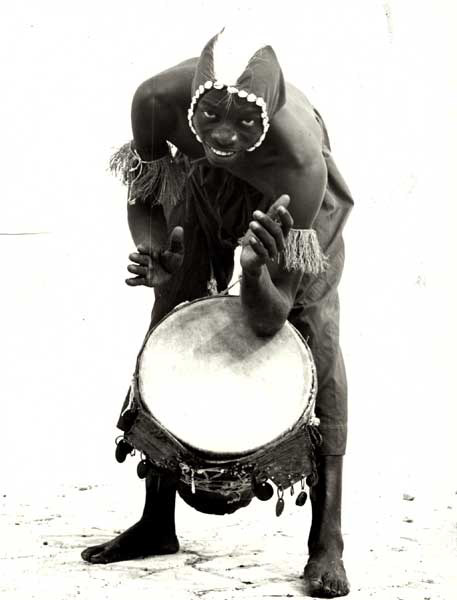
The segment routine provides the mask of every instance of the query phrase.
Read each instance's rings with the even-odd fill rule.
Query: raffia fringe
[[[128,202],[134,205],[137,201],[153,204],[176,205],[181,198],[186,178],[186,173],[182,164],[173,161],[171,155],[150,162],[142,161],[140,156],[132,147],[131,143],[126,143],[111,157],[109,165],[111,172],[120,178],[123,183],[128,186]]]
[[[304,272],[317,275],[325,271],[328,264],[327,258],[322,251],[317,236],[316,231],[312,229],[291,229],[286,240],[286,246],[283,255],[286,270],[297,270],[303,268]]]

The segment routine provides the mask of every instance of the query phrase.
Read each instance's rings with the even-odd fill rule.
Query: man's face
[[[234,94],[229,94],[223,90],[211,90],[202,96],[197,105],[194,116],[194,122],[195,128],[202,141],[208,160],[216,166],[228,166],[236,161],[250,148],[257,142],[263,132],[261,110],[255,103],[250,103]]]

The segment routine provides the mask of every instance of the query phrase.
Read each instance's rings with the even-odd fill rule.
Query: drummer
[[[153,286],[155,293],[151,328],[178,303],[225,290],[232,276],[234,249],[241,243],[241,302],[251,327],[259,336],[271,336],[289,320],[309,342],[316,363],[319,387],[316,409],[323,441],[319,450],[318,483],[311,488],[312,522],[308,540],[309,558],[304,571],[305,592],[316,597],[336,597],[348,594],[349,586],[342,561],[341,504],[343,456],[346,444],[346,377],[338,339],[339,319],[338,286],[344,263],[343,227],[354,201],[331,156],[328,136],[322,119],[303,94],[285,80],[273,48],[236,37],[226,30],[209,40],[198,59],[190,59],[141,83],[132,101],[133,142],[124,146],[113,159],[112,168],[121,172],[128,187],[128,222],[137,251],[130,255],[128,286]],[[82,557],[91,563],[105,563],[179,551],[174,518],[176,485],[170,478],[149,476],[146,485],[146,500],[143,515],[136,524],[109,542],[84,550]],[[126,429],[121,416],[119,427]]]

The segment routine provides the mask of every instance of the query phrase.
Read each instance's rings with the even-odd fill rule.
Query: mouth
[[[226,151],[215,148],[209,145],[207,145],[207,147],[211,156],[213,156],[224,159],[228,159],[235,156],[239,152],[237,151],[232,150],[230,151]]]

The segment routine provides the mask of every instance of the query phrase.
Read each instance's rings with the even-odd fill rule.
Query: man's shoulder
[[[131,114],[133,135],[137,149],[144,160],[152,160],[152,157],[161,157],[168,153],[167,141],[174,142],[182,138],[182,132],[187,122],[187,110],[190,103],[192,81],[198,59],[190,59],[155,75],[145,81],[137,88],[132,101]],[[188,136],[193,138],[189,129]]]
[[[180,63],[153,76],[140,84],[135,93],[133,101],[134,108],[140,110],[144,108],[149,110],[152,105],[159,105],[165,108],[175,105],[187,104],[190,100],[192,79],[194,75],[197,59],[193,58]]]

